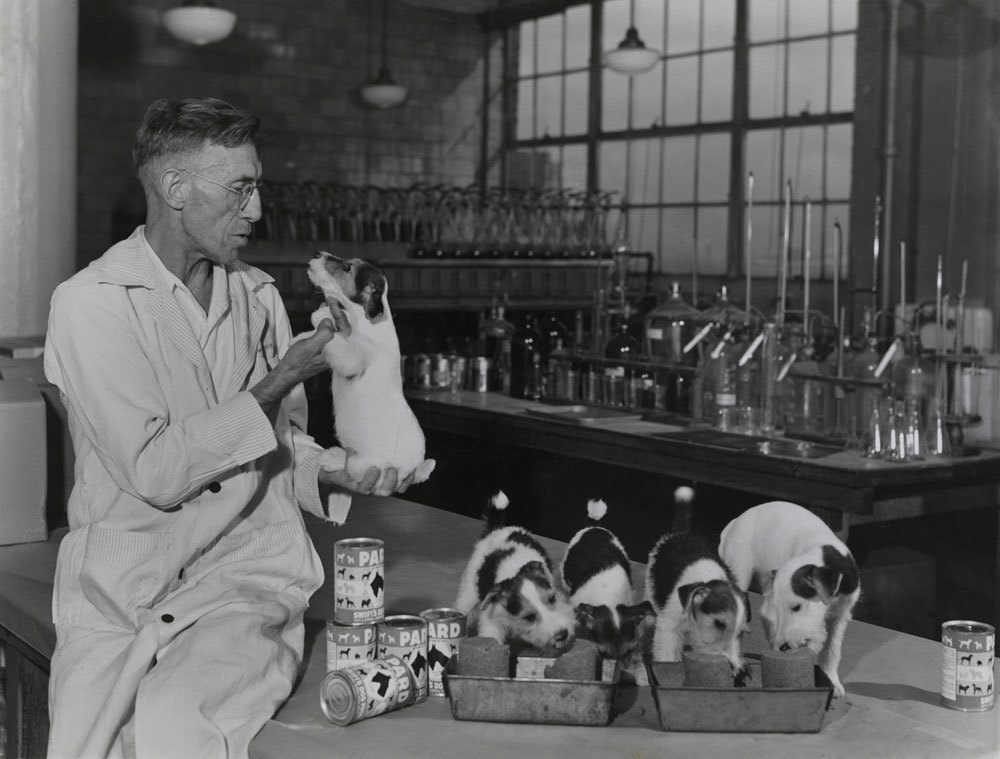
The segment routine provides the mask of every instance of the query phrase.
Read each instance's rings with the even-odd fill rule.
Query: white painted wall
[[[55,286],[75,271],[77,150],[76,145],[78,0],[0,0],[0,336],[27,336],[45,333],[50,297]]]

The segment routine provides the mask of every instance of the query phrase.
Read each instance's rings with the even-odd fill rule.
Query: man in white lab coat
[[[68,503],[69,532],[60,545],[52,606],[58,636],[50,678],[50,757],[246,757],[249,742],[290,691],[303,655],[303,611],[324,576],[305,528],[301,508],[325,518],[322,496],[327,488],[370,493],[381,472],[372,468],[360,482],[318,467],[319,446],[305,434],[307,411],[301,381],[325,369],[320,350],[342,325],[324,323],[311,338],[292,344],[287,315],[271,278],[237,259],[262,211],[257,184],[262,170],[256,147],[259,119],[213,98],[154,102],[137,133],[133,161],[147,200],[147,223],[57,289],[52,299],[45,357],[46,376],[59,387],[67,409],[76,458],[76,482]],[[381,493],[405,490],[408,473],[388,472]]]

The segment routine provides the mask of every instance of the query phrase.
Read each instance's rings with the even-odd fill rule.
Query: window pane
[[[605,67],[602,71],[602,118],[601,122],[603,131],[613,131],[627,128],[629,112],[628,107],[628,90],[626,78],[619,74]]]
[[[731,120],[732,106],[733,55],[730,51],[708,54],[703,57],[702,84],[702,122]]]
[[[666,87],[666,125],[692,124],[697,122],[697,91],[698,87],[697,68],[697,60],[694,56],[676,59],[669,59],[666,63],[667,78]]]
[[[789,35],[793,37],[825,33],[828,31],[828,21],[829,5],[828,0],[798,0],[788,3],[790,12]]]
[[[517,82],[517,97],[516,134],[517,139],[531,139],[534,135],[534,107],[533,103],[534,93],[534,80],[521,80]]]
[[[832,0],[832,28],[835,31],[850,30],[855,30],[857,26],[857,4],[856,0]]]
[[[814,199],[822,197],[823,185],[822,171],[823,167],[823,127],[807,127],[805,128],[789,128],[786,133],[785,154],[785,165],[786,175],[791,179],[793,200],[801,199],[807,196]]]
[[[561,120],[562,80],[561,76],[549,76],[537,80],[538,95],[537,102],[538,115],[536,127],[538,137],[551,136],[561,136],[562,132]]]
[[[565,86],[565,101],[566,113],[565,134],[570,135],[587,133],[587,121],[589,86],[588,74],[584,72],[567,75],[564,82]]]
[[[625,188],[626,160],[626,143],[623,141],[603,142],[599,149],[599,188],[603,191],[617,192],[619,197],[624,194]]]
[[[795,115],[805,112],[814,114],[827,112],[827,55],[828,41],[824,39],[788,44],[789,67],[789,86],[787,110],[788,115]]]
[[[630,154],[629,158],[630,166],[627,196],[629,203],[633,205],[657,202],[659,193],[657,171],[656,167],[660,165],[661,159],[661,143],[659,139],[653,140],[635,140],[631,142]]]
[[[783,95],[784,83],[784,47],[778,44],[751,48],[749,55],[749,113],[751,118],[765,118],[783,115],[784,111]]]
[[[661,269],[666,262],[668,268],[686,270],[691,270],[695,249],[695,235],[694,210],[688,206],[683,208],[664,208],[660,216],[661,241],[660,246]]]
[[[535,72],[534,55],[534,39],[535,21],[528,21],[520,24],[520,31],[517,37],[518,43],[518,76],[522,77],[531,75]]]
[[[663,94],[662,81],[662,64],[644,76],[632,79],[632,127],[639,129],[649,128],[660,123],[662,112],[662,98]]]
[[[652,251],[655,255],[659,249],[659,224],[660,208],[641,208],[631,210],[629,221],[629,238],[634,250],[641,251]]]
[[[682,137],[668,138],[663,141],[662,156],[663,185],[662,194],[662,203],[690,203],[694,197],[695,179],[696,137]]]
[[[780,203],[771,203],[764,205],[755,204],[752,215],[751,266],[751,274],[757,276],[778,277],[778,262],[781,249],[782,237],[782,207]]]
[[[847,124],[829,126],[827,137],[827,173],[826,194],[829,199],[847,199],[850,195],[853,126]]]
[[[565,13],[566,31],[566,67],[570,69],[580,67],[586,67],[590,59],[589,50],[590,46],[591,18],[590,8],[586,5],[578,5],[567,9]]]
[[[628,0],[606,0],[603,5],[603,24],[602,35],[603,39],[602,52],[616,48],[624,37],[629,25],[630,12]]]
[[[698,222],[697,255],[698,271],[705,274],[721,274],[725,272],[728,229],[727,208],[698,208],[697,215]]]
[[[779,163],[781,141],[781,131],[776,129],[748,131],[746,143],[746,164],[748,172],[752,172],[754,176],[754,202],[762,202],[780,200],[782,196],[782,188],[781,167]]]
[[[749,0],[748,36],[751,42],[755,42],[779,39],[785,36],[785,9],[787,0]],[[814,2],[814,0],[806,0],[806,2]]]
[[[699,141],[698,158],[698,201],[705,202],[725,201],[729,194],[729,184],[730,138],[728,134],[708,134],[701,137]]]
[[[700,33],[699,26],[702,9],[702,0],[670,0],[668,4],[667,25],[667,52],[672,55],[692,52],[698,49]]]
[[[710,4],[706,3],[710,10],[705,23],[703,46],[707,48],[730,47],[734,44],[735,28],[735,0],[711,0]]]
[[[586,186],[586,147],[582,145],[569,145],[562,148],[562,188],[569,189],[584,190]]]
[[[854,35],[836,37],[832,39],[832,74],[831,111],[852,111],[854,107],[855,81],[855,39]]]
[[[551,73],[562,69],[562,37],[563,19],[561,14],[540,18],[537,22],[538,38],[538,49],[537,53],[538,63],[537,73]]]

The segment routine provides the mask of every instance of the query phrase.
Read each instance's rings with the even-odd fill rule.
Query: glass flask
[[[605,405],[620,407],[626,405],[626,385],[629,373],[623,364],[607,363],[604,368],[603,385],[604,389],[603,396]],[[604,347],[604,356],[608,359],[617,359],[634,360],[639,357],[641,347],[638,341],[628,333],[628,324],[622,323],[615,334],[607,342]]]
[[[935,397],[935,370],[933,361],[923,353],[918,335],[914,333],[908,333],[903,340],[904,354],[896,360],[892,367],[892,382],[894,398],[915,404],[923,424],[927,423],[930,400]]]
[[[510,339],[510,384],[509,395],[514,398],[530,398],[535,392],[535,379],[534,374],[535,354],[541,354],[542,335],[537,328],[533,314],[528,314],[525,318],[524,322],[513,334]]]
[[[484,354],[490,362],[488,385],[490,390],[509,392],[510,350],[510,340],[515,330],[514,325],[505,318],[505,307],[499,303],[498,299],[494,297],[488,316],[479,324],[479,339],[483,346]]]
[[[693,364],[694,357],[683,352],[683,348],[694,334],[695,321],[699,314],[698,310],[686,302],[681,294],[679,282],[671,282],[669,293],[665,300],[646,315],[643,326],[643,346],[645,355],[660,363]]]

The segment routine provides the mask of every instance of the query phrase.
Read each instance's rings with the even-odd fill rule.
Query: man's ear
[[[161,173],[158,185],[159,194],[165,203],[174,210],[181,210],[187,202],[190,189],[190,183],[185,182],[181,173],[178,169],[169,168]]]

